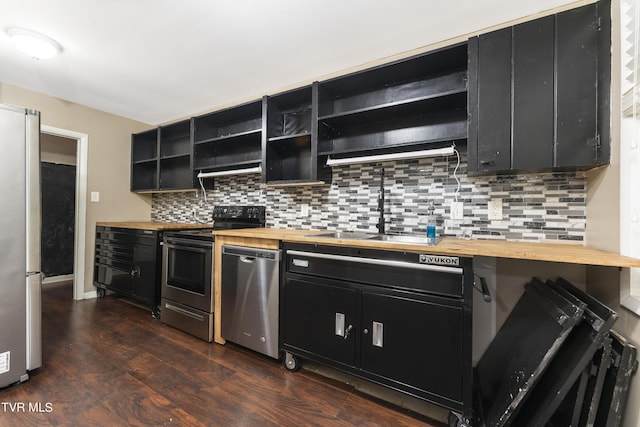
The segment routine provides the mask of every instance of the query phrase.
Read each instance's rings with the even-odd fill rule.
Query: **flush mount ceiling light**
[[[10,28],[6,31],[11,38],[22,51],[36,59],[49,59],[53,57],[63,49],[58,42],[39,33],[23,28]]]

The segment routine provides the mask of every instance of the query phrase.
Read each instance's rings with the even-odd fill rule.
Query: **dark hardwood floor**
[[[113,426],[117,425],[236,426],[438,426],[442,424],[359,392],[349,385],[303,370],[294,373],[286,371],[279,362],[233,345],[222,346],[201,341],[153,319],[147,311],[111,296],[101,299],[72,301],[72,285],[48,286],[43,292],[43,367],[33,372],[28,382],[0,390],[0,426]]]

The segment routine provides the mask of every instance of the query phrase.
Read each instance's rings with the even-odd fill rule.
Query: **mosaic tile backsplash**
[[[583,172],[515,175],[511,176],[468,177],[466,170],[466,156],[462,156],[460,165],[455,155],[449,157],[333,167],[333,181],[330,185],[285,187],[269,186],[262,183],[260,174],[254,174],[217,178],[214,190],[208,190],[205,199],[202,192],[155,193],[152,200],[152,220],[192,223],[199,221],[211,223],[211,210],[214,205],[237,204],[259,204],[267,206],[267,226],[303,229],[356,230],[377,233],[380,172],[384,167],[385,214],[387,233],[425,234],[428,206],[433,204],[439,235],[483,239],[498,239],[514,241],[584,241],[586,224],[586,176]],[[488,201],[500,199],[503,205],[503,220],[488,220]],[[462,220],[451,220],[451,203],[456,200],[464,203],[464,215]]]

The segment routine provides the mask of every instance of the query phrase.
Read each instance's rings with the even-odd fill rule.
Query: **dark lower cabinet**
[[[447,408],[469,420],[472,414],[471,312],[471,288],[472,272],[470,259],[447,257],[440,261],[453,263],[446,266],[428,264],[429,255],[386,251],[285,244],[284,281],[282,285],[281,324],[285,366],[290,369],[297,369],[297,358],[310,359]]]
[[[96,231],[94,274],[94,285],[98,288],[98,295],[104,295],[106,291],[111,291],[133,299],[142,304],[149,307],[154,316],[158,316],[160,303],[160,249],[160,240],[159,231],[121,228],[117,227],[97,226]]]
[[[362,344],[361,369],[374,375],[395,380],[411,388],[415,388],[416,393],[425,392],[443,399],[450,399],[451,403],[461,400],[462,395],[463,359],[463,311],[460,304],[443,302],[424,298],[390,295],[368,292],[362,292],[363,340]]]
[[[285,299],[286,303],[284,329],[284,334],[288,346],[294,347],[340,364],[355,366],[355,339],[345,339],[343,335],[337,335],[335,326],[337,313],[343,314],[345,329],[350,325],[354,327],[356,319],[357,293],[355,289],[310,282],[303,279],[287,279]]]
[[[469,90],[468,171],[473,174],[577,170],[587,169],[608,163],[610,159],[609,125],[610,111],[610,2],[606,0],[474,37],[469,40]]]

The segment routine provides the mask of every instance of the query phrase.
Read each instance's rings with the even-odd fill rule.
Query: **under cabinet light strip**
[[[252,173],[262,173],[262,169],[261,165],[256,167],[241,169],[237,169],[227,170],[212,172],[207,172],[205,173],[201,172],[196,176],[199,178],[207,178],[223,176],[232,175]]]
[[[441,148],[417,151],[368,156],[359,157],[343,158],[334,159],[328,158],[326,162],[326,166],[342,165],[360,163],[378,162],[382,161],[399,160],[442,156],[453,155],[455,151],[454,146]]]

